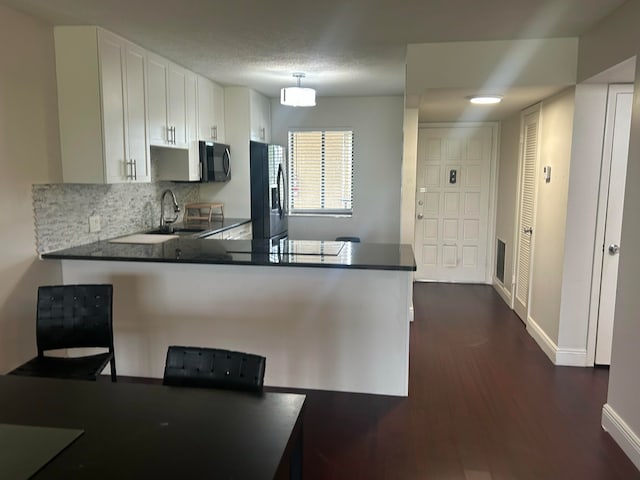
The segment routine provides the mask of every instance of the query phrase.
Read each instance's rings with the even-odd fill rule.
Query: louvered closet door
[[[539,120],[540,114],[539,107],[525,112],[523,123],[520,195],[518,230],[518,244],[514,308],[519,317],[526,323],[528,312],[528,302],[530,291],[531,267],[532,262],[536,191],[537,165],[539,138]]]

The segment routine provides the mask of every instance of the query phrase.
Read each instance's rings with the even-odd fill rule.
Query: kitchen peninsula
[[[253,352],[267,357],[265,385],[406,396],[408,391],[409,327],[412,297],[411,288],[412,272],[417,268],[410,245],[283,240],[275,244],[260,240],[216,240],[177,235],[163,243],[135,244],[101,241],[44,254],[46,261],[61,260],[64,283],[112,283],[114,287],[114,334],[118,374],[161,378],[167,346],[173,344],[209,346]]]

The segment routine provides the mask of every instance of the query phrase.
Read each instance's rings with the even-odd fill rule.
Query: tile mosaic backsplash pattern
[[[199,184],[164,182],[143,184],[120,184],[104,185],[82,184],[41,184],[32,186],[37,252],[43,253],[111,238],[157,227],[160,221],[160,199],[163,191],[168,188],[174,192],[181,210],[178,222],[182,220],[185,203],[196,202],[199,198]],[[89,233],[89,218],[93,215],[100,215],[101,231],[97,233]],[[167,199],[166,212],[169,217],[172,212]]]

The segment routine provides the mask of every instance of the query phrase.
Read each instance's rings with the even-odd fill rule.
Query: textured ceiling
[[[316,88],[319,96],[403,95],[404,88],[406,44],[417,43],[577,36],[622,4],[625,0],[393,0],[296,0],[0,0],[4,4],[42,18],[54,24],[94,24],[102,26],[224,85],[246,85],[270,97],[278,97],[280,88],[294,83],[292,72],[305,72],[307,76],[302,85]]]

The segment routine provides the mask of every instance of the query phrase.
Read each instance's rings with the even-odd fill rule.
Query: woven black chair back
[[[163,381],[163,385],[211,388],[218,388],[253,391],[253,392],[262,392],[266,363],[266,357],[241,352],[210,348],[170,346],[167,353]]]
[[[36,331],[38,355],[41,356],[44,351],[53,349],[101,347],[107,348],[113,353],[112,306],[113,289],[112,285],[61,285],[57,286],[41,286],[38,290]]]

